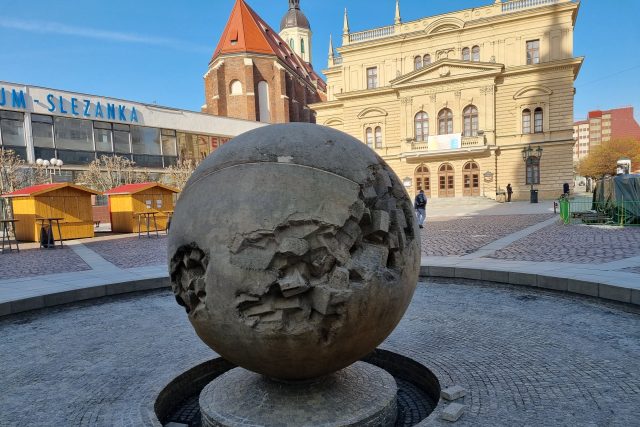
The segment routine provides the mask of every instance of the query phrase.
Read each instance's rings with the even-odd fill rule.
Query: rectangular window
[[[164,156],[177,156],[177,149],[176,147],[177,143],[176,132],[173,130],[161,130],[161,137],[162,151]]]
[[[62,118],[57,116],[54,121],[55,141],[56,148],[59,149],[81,151],[94,151],[92,122],[87,120]]]
[[[378,87],[378,82],[377,67],[373,67],[371,68],[367,68],[367,89],[374,89]]]
[[[114,124],[113,127],[113,143],[115,152],[120,155],[125,154],[130,154],[131,150],[130,145],[130,128],[128,125]]]
[[[131,129],[132,150],[133,154],[161,155],[160,129],[155,128],[136,126],[132,126]]]
[[[23,113],[18,113],[7,111],[0,111],[0,132],[2,145],[7,146],[23,147],[26,146],[24,135],[24,117]]]
[[[529,157],[526,162],[526,185],[535,185],[540,184],[540,170],[539,159],[535,157]]]
[[[540,44],[539,40],[526,41],[527,59],[527,65],[538,64],[540,63]]]
[[[32,134],[34,145],[34,147],[50,148],[54,148],[53,133],[53,118],[50,116],[31,114],[32,128]]]
[[[96,149],[101,155],[103,154],[112,153],[113,149],[112,145],[113,141],[112,126],[110,123],[100,122],[93,122],[94,132],[94,138]]]

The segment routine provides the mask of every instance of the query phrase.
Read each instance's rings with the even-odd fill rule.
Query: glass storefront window
[[[112,144],[113,140],[112,131],[112,127],[110,123],[100,122],[93,122],[94,132],[94,138],[96,150],[101,153],[109,153],[113,152]]]
[[[56,148],[69,150],[94,151],[92,122],[87,120],[62,118],[56,117],[54,121],[55,141]]]
[[[176,132],[172,130],[161,130],[161,137],[162,149],[163,155],[168,156],[177,156],[176,144],[177,146]]]
[[[50,116],[46,116],[34,114],[31,115],[32,127],[32,132],[34,147],[50,148],[54,148],[53,133],[53,118]]]
[[[19,113],[7,111],[0,111],[0,129],[1,141],[3,146],[13,146],[22,147],[26,146],[24,135],[24,117],[23,113]]]
[[[131,152],[129,140],[130,138],[130,130],[128,125],[114,124],[113,127],[113,139],[115,152],[119,154],[128,154]]]
[[[160,130],[156,128],[133,126],[132,125],[131,130],[132,150],[133,154],[156,155],[161,155],[160,140]]]

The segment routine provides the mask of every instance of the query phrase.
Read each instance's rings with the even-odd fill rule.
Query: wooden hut
[[[91,195],[101,194],[91,189],[69,183],[55,183],[30,186],[2,196],[12,200],[13,214],[16,220],[16,239],[24,241],[39,241],[42,223],[36,220],[42,218],[61,218],[59,222],[63,241],[65,240],[94,237],[94,223],[92,217]],[[53,232],[55,240],[60,240],[58,229],[54,222]]]
[[[110,197],[108,203],[110,215],[112,232],[130,233],[138,231],[138,214],[152,212],[156,213],[157,230],[166,230],[167,220],[173,212],[175,194],[179,193],[179,190],[159,183],[141,183],[139,184],[130,184],[117,187],[104,193]],[[147,231],[146,220],[143,216],[141,220],[141,231]],[[154,230],[153,219],[151,217],[149,229]]]

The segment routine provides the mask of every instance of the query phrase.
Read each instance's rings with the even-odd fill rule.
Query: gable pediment
[[[475,62],[447,59],[442,59],[428,66],[404,75],[395,79],[390,82],[393,87],[420,84],[439,83],[443,81],[464,78],[483,77],[491,75],[496,75],[502,72],[503,68],[502,64],[479,62]]]

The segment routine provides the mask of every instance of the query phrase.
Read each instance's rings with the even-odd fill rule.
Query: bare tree
[[[111,156],[103,155],[88,165],[88,169],[80,175],[79,181],[84,185],[99,191],[103,192],[123,184],[130,184],[138,181],[137,174],[134,169],[135,163],[127,158],[119,156]]]
[[[176,165],[169,166],[166,170],[167,171],[169,184],[181,190],[184,188],[188,180],[193,173],[198,164],[192,160],[178,160]]]
[[[31,167],[18,155],[12,150],[5,149],[0,146],[0,194],[4,194],[12,192],[28,186],[49,182],[49,177],[45,169],[41,167]],[[12,217],[11,203],[7,203],[7,199],[2,199],[2,203],[1,209],[3,217]]]

